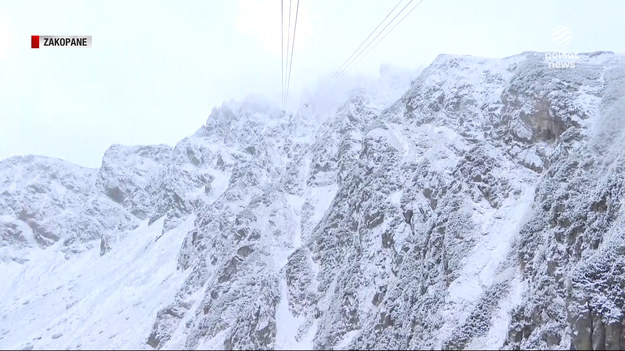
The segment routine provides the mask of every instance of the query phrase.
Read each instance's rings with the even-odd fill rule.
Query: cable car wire
[[[365,46],[359,54],[355,57],[353,62],[357,60],[363,53],[367,48],[369,48],[372,43],[396,20],[398,16],[402,14],[406,9],[414,0],[410,0],[384,27],[369,43]],[[347,68],[344,68],[342,71],[337,74],[337,77],[341,74],[347,71]]]
[[[389,12],[384,18],[365,39],[358,47],[339,68],[329,80],[331,80],[336,76],[337,76],[342,69],[347,65],[354,56],[371,37],[377,30],[386,20],[395,10],[403,0],[399,0],[396,4]]]
[[[284,0],[281,0],[281,89],[282,103],[282,107],[284,107],[284,33]]]
[[[376,47],[381,42],[407,17],[425,0],[421,0],[407,13],[383,36],[358,60],[353,62],[354,63],[345,69],[348,70],[354,67]]]
[[[297,0],[296,11],[294,27],[292,42],[291,49],[291,55],[290,62],[288,66],[287,84],[286,89],[286,94],[285,103],[288,103],[288,96],[290,88],[291,73],[292,69],[293,60],[294,46],[295,42],[297,25],[299,8],[299,0]],[[288,59],[288,54],[287,56],[287,61]]]

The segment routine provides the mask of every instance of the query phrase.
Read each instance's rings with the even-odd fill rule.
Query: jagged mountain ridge
[[[623,328],[624,254],[623,208],[623,125],[625,106],[625,73],[622,56],[610,53],[581,54],[575,69],[550,69],[540,53],[527,53],[503,59],[441,55],[412,82],[405,93],[390,103],[380,103],[375,90],[356,93],[334,114],[320,116],[311,105],[286,115],[266,104],[227,104],[213,111],[205,126],[175,146],[110,147],[96,171],[41,157],[13,158],[0,162],[1,255],[10,286],[3,294],[0,344],[9,347],[102,347],[104,340],[119,347],[164,348],[583,348],[622,348],[625,344]],[[17,327],[33,324],[25,317],[58,300],[70,300],[60,318],[44,314],[31,330],[16,332]],[[95,301],[130,301],[126,318],[121,311],[92,316]],[[58,292],[36,283],[38,268],[55,261],[48,271],[61,282]],[[138,265],[125,257],[138,258],[155,281],[145,282]],[[83,276],[106,277],[96,293]],[[131,333],[106,326],[118,319],[127,321]],[[80,271],[72,262],[101,267],[95,273]],[[141,296],[161,287],[162,294],[142,303]],[[92,327],[75,334],[79,318]],[[20,272],[33,271],[31,281],[17,280]],[[164,269],[144,261],[161,256]],[[120,269],[121,283],[105,266]],[[53,259],[55,250],[63,253],[63,261]],[[132,299],[120,293],[134,288]],[[116,291],[111,297],[98,290]]]

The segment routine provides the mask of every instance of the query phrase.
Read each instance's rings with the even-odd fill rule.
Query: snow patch
[[[288,305],[288,295],[286,279],[283,277],[280,282],[281,294],[280,301],[277,306],[276,315],[276,329],[277,327],[275,346],[276,349],[292,350],[313,350],[313,342],[314,332],[313,328],[305,335],[298,340],[297,336],[298,330],[306,321],[306,318],[302,316],[297,317],[292,314]]]
[[[91,348],[130,348],[143,349],[156,314],[163,304],[173,299],[176,291],[185,279],[185,272],[177,271],[177,254],[187,231],[191,228],[194,219],[192,215],[181,226],[165,233],[157,242],[153,240],[162,232],[163,218],[148,226],[146,221],[138,228],[130,233],[106,255],[100,256],[100,245],[92,245],[91,249],[79,254],[67,261],[57,249],[56,245],[45,250],[31,251],[30,260],[22,265],[0,262],[0,278],[5,286],[0,303],[0,310],[8,332],[0,342],[0,348],[18,349],[29,343],[36,348],[58,349]]]

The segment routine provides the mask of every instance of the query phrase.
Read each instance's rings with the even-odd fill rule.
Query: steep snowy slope
[[[67,257],[86,248],[84,244],[112,233],[122,233],[139,225],[134,217],[105,196],[101,196],[95,191],[94,182],[97,170],[79,167],[57,159],[35,156],[9,158],[0,162],[0,261],[12,260],[21,263],[28,261],[26,248],[45,248],[55,244]]]
[[[291,114],[260,102],[227,103],[212,112],[205,126],[172,148],[164,145],[130,147],[114,145],[105,153],[100,170],[92,170],[41,157],[11,158],[0,163],[0,280],[8,283],[0,289],[0,348],[244,348],[277,349],[574,348],[617,349],[625,347],[625,210],[621,205],[625,190],[625,64],[622,56],[611,53],[580,54],[575,69],[551,69],[541,53],[529,52],[500,60],[442,54],[417,76],[401,76],[389,69],[379,82],[354,90],[340,107],[332,111],[319,95]]]

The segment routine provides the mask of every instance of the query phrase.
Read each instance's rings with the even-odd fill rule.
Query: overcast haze
[[[171,145],[198,129],[206,120],[212,108],[229,99],[241,99],[250,94],[261,95],[280,103],[280,0],[199,1],[0,1],[0,160],[13,155],[38,154],[62,158],[84,166],[99,167],[103,152],[113,143],[132,144],[166,143]],[[624,1],[527,1],[472,1],[426,0],[350,73],[377,76],[381,63],[410,68],[428,64],[440,53],[466,54],[494,57],[503,57],[530,50],[580,52],[603,50],[625,52]],[[300,0],[300,6],[292,78],[292,101],[296,102],[302,88],[313,89],[319,77],[334,72],[395,4],[396,0]],[[93,35],[93,49],[30,49],[30,35]],[[565,47],[554,44],[551,34],[556,26],[568,26],[573,33],[573,40]]]

